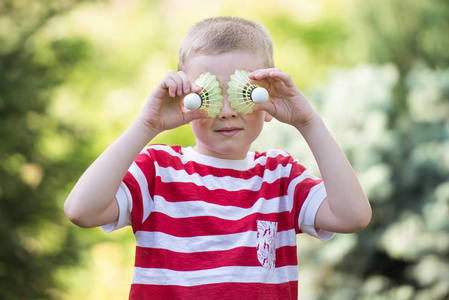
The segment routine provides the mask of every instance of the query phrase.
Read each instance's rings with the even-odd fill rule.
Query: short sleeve
[[[118,204],[119,210],[119,217],[117,221],[106,225],[100,227],[106,232],[111,232],[129,225],[131,225],[132,198],[128,189],[124,183],[122,182],[116,194],[115,198]]]
[[[333,237],[335,233],[328,231],[322,230],[314,227],[316,215],[320,206],[327,196],[323,181],[310,189],[309,193],[305,201],[302,206],[299,216],[298,221],[298,225],[302,232],[306,233],[319,239],[323,241],[327,241]]]

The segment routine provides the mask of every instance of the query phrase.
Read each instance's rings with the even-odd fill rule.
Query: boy
[[[322,121],[288,75],[274,68],[272,41],[266,29],[259,24],[240,18],[221,17],[206,20],[193,26],[181,46],[178,72],[169,71],[149,97],[141,113],[125,132],[103,152],[81,177],[66,201],[65,212],[71,221],[81,227],[102,226],[107,232],[131,224],[136,238],[136,257],[130,299],[298,299],[296,246],[296,233],[305,232],[324,240],[329,239],[334,232],[347,233],[362,229],[370,222],[371,208],[361,187],[347,159],[335,142]],[[260,133],[265,121],[270,121],[273,117],[298,129],[312,150],[322,174],[323,181],[309,174],[304,167],[286,153],[278,150],[270,150],[265,153],[249,152],[250,145]],[[234,111],[227,100],[226,86],[235,70],[245,70],[251,72],[248,78],[269,90],[269,102],[253,106],[253,113],[243,115]],[[182,98],[189,93],[202,91],[193,82],[201,75],[208,72],[216,76],[223,91],[223,108],[215,118],[209,118],[203,110],[189,111],[182,106]],[[158,133],[189,123],[197,141],[194,147],[154,145],[144,148]]]

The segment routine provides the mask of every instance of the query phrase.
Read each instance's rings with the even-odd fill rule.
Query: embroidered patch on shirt
[[[270,269],[274,269],[276,260],[276,251],[275,238],[277,230],[278,224],[277,222],[274,222],[257,220],[257,256],[259,261],[263,267]]]

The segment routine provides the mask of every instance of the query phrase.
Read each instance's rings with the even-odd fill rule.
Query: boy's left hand
[[[312,151],[317,163],[325,185],[327,197],[320,206],[316,214],[314,227],[333,232],[349,233],[359,230],[367,226],[371,218],[371,207],[361,186],[349,162],[343,152],[335,141],[322,120],[317,114],[303,94],[298,89],[288,74],[282,72],[278,69],[261,69],[249,74],[250,80],[261,85],[268,90],[270,98],[266,103],[252,106],[254,111],[264,110],[280,121],[293,125],[299,130]]]
[[[274,68],[257,70],[249,74],[249,79],[253,82],[258,84],[267,89],[270,98],[266,103],[253,106],[253,111],[264,110],[281,122],[287,123],[299,129],[303,126],[307,125],[312,119],[315,113],[314,110],[306,98],[296,86],[289,74],[283,73],[280,69]]]

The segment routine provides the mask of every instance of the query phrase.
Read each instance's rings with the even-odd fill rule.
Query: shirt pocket
[[[257,244],[256,248],[257,252],[257,257],[259,261],[262,266],[268,269],[274,269],[276,261],[276,246],[275,239],[277,231],[278,222],[265,221],[261,220],[257,220]]]

